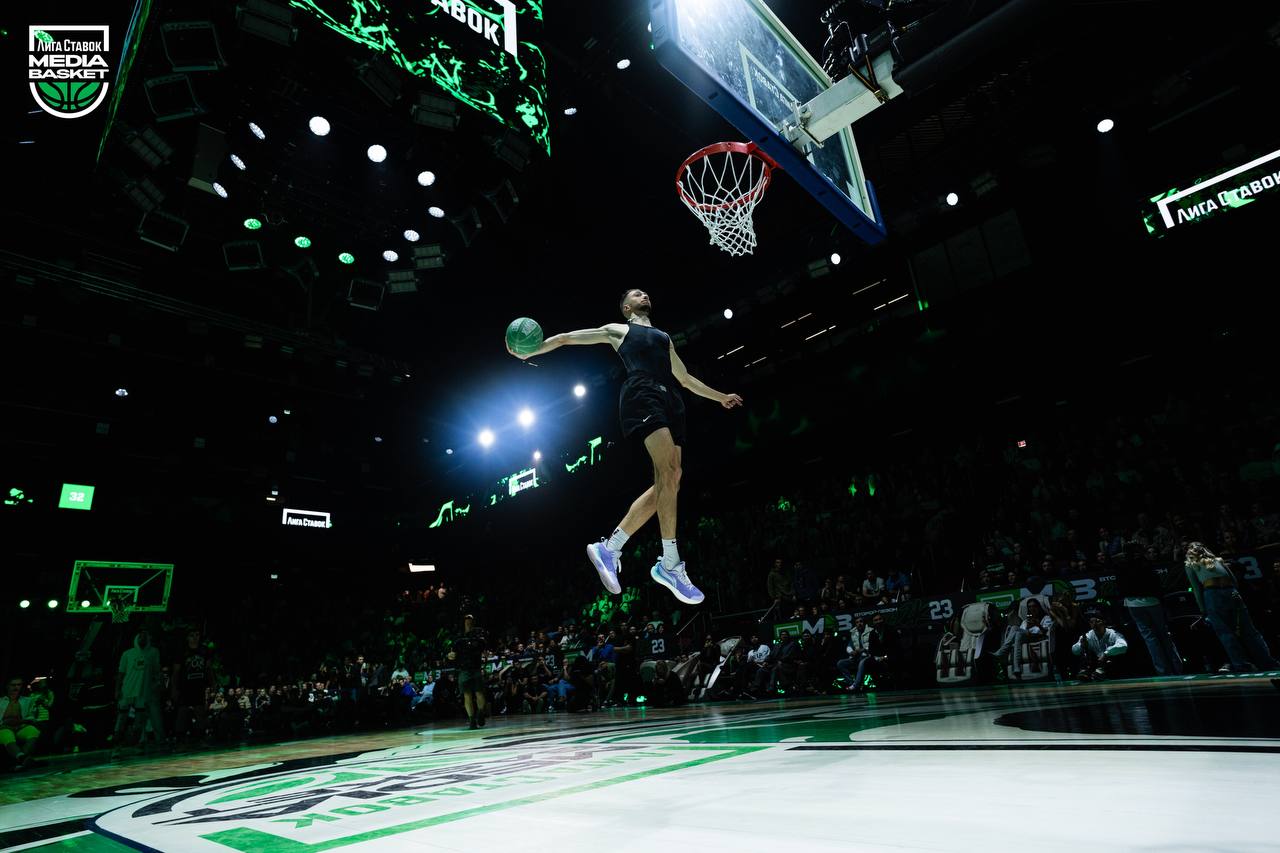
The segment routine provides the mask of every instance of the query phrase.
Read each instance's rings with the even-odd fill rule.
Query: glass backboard
[[[879,243],[886,234],[872,187],[865,178],[851,129],[846,128],[805,154],[778,133],[785,122],[794,122],[795,109],[832,86],[818,62],[809,54],[761,0],[650,0],[654,52],[663,66],[765,152],[853,232],[867,243]]]

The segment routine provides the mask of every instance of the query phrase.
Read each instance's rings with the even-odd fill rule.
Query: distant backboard
[[[832,86],[820,64],[807,52],[761,0],[650,0],[654,52],[664,67],[776,161],[781,168],[866,243],[875,244],[884,238],[885,230],[872,187],[864,176],[852,132],[846,128],[806,155],[778,133],[784,121],[794,120],[794,110]]]
[[[130,612],[166,612],[171,589],[174,565],[166,564],[91,561],[75,561],[65,608],[68,613],[92,614],[111,613],[109,602],[113,596],[124,596]]]

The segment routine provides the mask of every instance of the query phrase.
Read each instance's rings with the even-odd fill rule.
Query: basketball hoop
[[[120,590],[111,590],[107,597],[107,604],[111,613],[111,620],[113,624],[128,623],[130,616],[130,612],[134,594],[132,591]]]
[[[682,202],[709,229],[710,243],[735,256],[752,253],[757,243],[752,217],[755,206],[759,203],[770,183],[772,170],[778,165],[754,143],[722,142],[704,147],[690,156],[679,167],[676,178],[677,189]]]

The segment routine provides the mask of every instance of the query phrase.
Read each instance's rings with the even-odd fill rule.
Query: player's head
[[[629,321],[637,316],[649,317],[651,309],[651,303],[647,293],[639,289],[628,289],[622,296],[619,304],[624,318]]]

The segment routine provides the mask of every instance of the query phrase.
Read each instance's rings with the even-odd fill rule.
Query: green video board
[[[326,26],[354,42],[382,54],[402,70],[428,80],[459,101],[526,135],[534,144],[551,153],[547,110],[547,61],[540,47],[543,25],[543,0],[415,0],[406,3],[387,0],[291,0],[291,6],[315,16]]]

